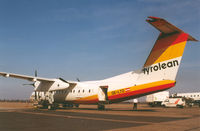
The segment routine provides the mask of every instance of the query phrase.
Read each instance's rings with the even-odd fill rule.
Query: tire
[[[179,108],[183,108],[185,106],[182,105],[178,105],[175,107]]]
[[[73,108],[73,104],[69,104],[69,108]]]
[[[78,108],[79,108],[79,104],[75,104],[75,107]]]
[[[98,110],[105,110],[105,105],[101,104],[98,104]]]
[[[48,110],[55,110],[56,109],[54,105],[48,105]]]

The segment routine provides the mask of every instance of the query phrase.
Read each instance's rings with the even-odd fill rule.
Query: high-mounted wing
[[[55,82],[55,79],[52,79],[37,77],[24,75],[11,73],[4,72],[0,72],[0,76],[7,77],[7,78],[10,77],[14,78],[27,80],[29,81],[36,82],[33,84],[35,88],[35,91],[48,91],[52,86]]]
[[[0,76],[7,77],[11,77],[15,78],[22,79],[35,82],[36,81],[38,81],[43,82],[41,81],[50,82],[54,82],[55,80],[54,79],[50,79],[46,78],[36,77],[24,75],[11,73],[4,72],[0,72]]]
[[[62,90],[67,89],[67,88],[71,89],[71,87],[73,87],[78,83],[73,82],[69,82],[61,78],[57,79],[53,79],[38,77],[24,75],[11,73],[4,72],[0,72],[0,76],[6,77],[10,77],[14,78],[27,80],[30,81],[35,82],[34,87],[35,85],[35,91],[45,91],[43,92],[47,91]]]

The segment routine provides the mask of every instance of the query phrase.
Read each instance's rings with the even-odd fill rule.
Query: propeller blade
[[[62,78],[59,78],[60,80],[69,84],[70,83]]]
[[[80,82],[80,79],[78,78],[75,79],[79,82]]]
[[[35,77],[39,76],[37,74],[37,70],[35,70]]]
[[[29,85],[34,86],[34,83],[30,84],[23,84],[23,86]]]

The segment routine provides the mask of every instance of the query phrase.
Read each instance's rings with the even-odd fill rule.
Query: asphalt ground
[[[200,108],[197,107],[180,109],[176,108],[149,107],[144,104],[139,104],[138,110],[132,111],[132,104],[117,104],[107,105],[105,111],[98,111],[94,105],[81,105],[80,108],[66,109],[51,110],[41,109],[33,109],[30,104],[26,105],[27,104],[20,105],[20,103],[8,104],[0,104],[0,131],[80,131],[90,131],[109,130],[130,131],[134,130],[137,131],[145,130],[149,131],[150,130],[154,131],[156,130],[161,131],[176,130],[195,131],[200,131]]]

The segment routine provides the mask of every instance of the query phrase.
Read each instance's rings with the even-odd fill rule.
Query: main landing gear
[[[47,106],[48,110],[55,110],[59,108],[64,108],[65,109],[69,108],[70,109],[74,107],[79,108],[79,104],[58,104],[54,103],[56,104],[50,104]]]
[[[105,105],[103,104],[98,104],[98,110],[105,110]]]
[[[48,106],[48,110],[55,110],[56,109],[56,105],[52,104],[49,104]]]

